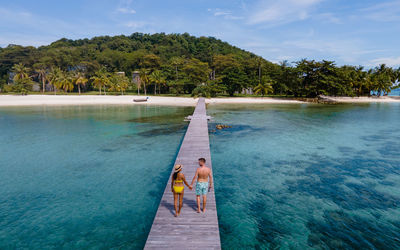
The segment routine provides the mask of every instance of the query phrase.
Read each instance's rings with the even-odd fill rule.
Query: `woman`
[[[190,188],[191,190],[191,188],[187,182],[183,173],[181,172],[183,167],[182,165],[175,165],[174,168],[174,173],[172,176],[171,187],[171,191],[172,191],[174,195],[174,199],[175,217],[179,216],[182,207],[184,191],[184,184]],[[179,210],[177,204],[179,198]]]

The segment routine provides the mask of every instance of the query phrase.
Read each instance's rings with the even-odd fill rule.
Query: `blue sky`
[[[181,0],[153,0],[80,0],[34,0],[0,0],[0,46],[4,47],[10,44],[32,45],[36,46],[45,45],[63,37],[72,39],[85,38],[101,35],[110,35],[129,34],[136,32],[153,33],[157,32],[174,33],[188,33],[198,36],[212,36],[262,56],[266,59],[275,62],[286,60],[290,62],[304,58],[320,60],[333,60],[340,64],[364,65],[370,67],[383,63],[396,67],[400,66],[400,0],[384,0],[380,1],[364,0],[240,0]]]

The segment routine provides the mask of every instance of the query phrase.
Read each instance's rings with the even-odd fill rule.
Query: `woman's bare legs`
[[[178,215],[178,211],[177,207],[178,197],[179,194],[178,194],[174,192],[174,203],[175,215],[173,216],[177,217]]]
[[[180,214],[183,204],[183,199],[184,191],[181,191],[183,192],[179,194],[179,205],[178,216]]]

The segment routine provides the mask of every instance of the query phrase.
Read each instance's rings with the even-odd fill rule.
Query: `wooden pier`
[[[185,187],[182,211],[179,217],[174,217],[173,194],[171,191],[171,177],[168,182],[163,195],[144,249],[221,249],[218,221],[215,198],[214,189],[207,194],[207,200],[206,213],[196,213],[197,209],[195,191],[195,184],[192,191]],[[200,98],[192,116],[187,117],[190,122],[175,163],[183,165],[183,172],[189,184],[193,177],[198,166],[198,158],[202,157],[206,159],[206,165],[212,168],[209,143],[208,126],[208,122],[209,118],[206,114],[205,98]]]

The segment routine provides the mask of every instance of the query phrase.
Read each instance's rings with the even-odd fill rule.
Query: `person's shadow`
[[[184,196],[183,199],[183,205],[182,209],[184,209],[187,205],[190,209],[191,207],[193,211],[197,211],[197,205],[195,200],[184,198],[187,196]],[[173,200],[169,201],[161,201],[161,206],[163,206],[168,209],[171,214],[174,215],[175,215],[175,212],[174,207]]]
[[[185,198],[185,195],[183,198],[183,204],[187,205],[190,208],[192,208],[192,210],[197,211],[197,205],[195,200]]]
[[[161,202],[161,206],[163,206],[168,209],[171,214],[174,215],[175,213],[174,209],[174,205],[173,202],[165,201],[162,200]]]

